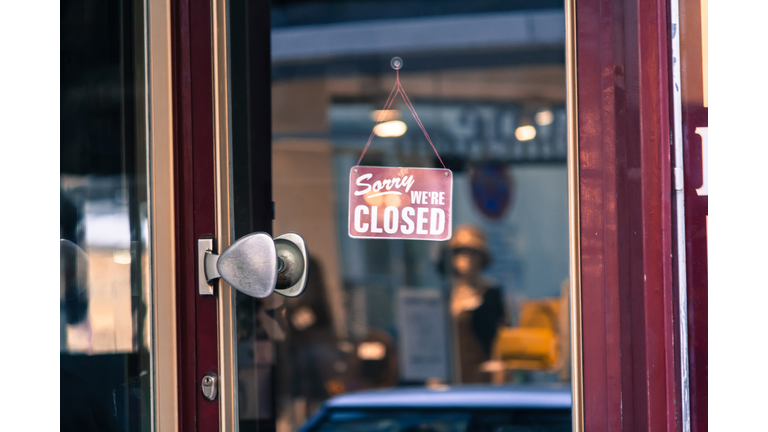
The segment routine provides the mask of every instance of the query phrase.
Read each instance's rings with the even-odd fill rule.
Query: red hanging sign
[[[451,211],[453,178],[450,170],[446,168],[399,80],[399,70],[403,65],[402,59],[395,57],[390,64],[397,72],[397,79],[383,109],[382,114],[372,132],[356,166],[350,170],[349,207],[349,237],[356,238],[413,239],[443,241],[451,238]],[[376,126],[383,121],[383,112],[389,109],[399,93],[443,166],[444,169],[359,166],[375,134]]]
[[[417,239],[441,241],[450,239],[452,232],[451,228],[452,190],[453,179],[451,171],[446,169],[383,167],[356,166],[350,170],[349,221],[349,237],[356,238]]]

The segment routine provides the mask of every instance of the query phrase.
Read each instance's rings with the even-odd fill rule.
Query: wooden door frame
[[[679,429],[679,385],[676,335],[677,321],[672,260],[672,210],[673,194],[670,152],[670,88],[668,4],[665,0],[575,0],[575,6],[578,145],[578,183],[581,296],[581,341],[583,367],[584,429],[606,431],[674,431]]]
[[[150,254],[152,285],[152,349],[154,356],[152,367],[153,379],[153,418],[154,430],[175,432],[179,430],[178,355],[178,331],[176,281],[177,276],[176,255],[176,211],[174,203],[175,189],[172,69],[171,56],[171,13],[169,1],[152,0],[147,3],[146,15],[147,23],[147,60],[148,102],[149,180]]]
[[[172,70],[175,200],[177,321],[178,333],[178,424],[181,431],[219,431],[220,410],[219,401],[206,401],[200,389],[201,378],[210,371],[219,375],[217,304],[217,296],[202,296],[198,294],[197,265],[197,241],[201,238],[216,238],[216,198],[213,73],[212,11],[210,1],[192,0],[171,0]]]
[[[175,183],[176,285],[178,341],[178,422],[180,430],[214,431],[237,430],[237,359],[235,337],[235,294],[232,288],[222,280],[217,281],[214,296],[203,296],[198,293],[198,238],[214,238],[215,253],[225,250],[231,243],[233,236],[231,220],[230,143],[228,123],[227,20],[227,0],[171,0],[172,70],[174,144],[173,149]],[[204,398],[200,388],[202,377],[211,372],[218,376],[217,399],[210,402]]]
[[[178,393],[178,429],[185,431],[237,430],[239,421],[237,407],[237,359],[235,337],[235,292],[224,282],[219,280],[215,296],[200,296],[197,287],[197,241],[201,238],[213,238],[217,252],[226,249],[234,238],[231,216],[230,142],[228,98],[227,0],[170,0],[171,48],[173,111],[173,167],[175,191],[175,218]],[[252,230],[271,232],[271,108],[269,3],[257,2],[252,12],[251,51],[251,113],[255,131],[250,138]],[[217,401],[207,401],[200,390],[201,378],[211,371],[219,377]],[[274,430],[274,418],[270,423]]]
[[[702,70],[705,66],[702,56],[702,3],[682,0],[679,9],[680,41],[681,117],[682,165],[684,169],[684,193],[685,246],[686,268],[680,271],[685,271],[687,304],[683,304],[687,312],[688,374],[690,393],[690,426],[693,431],[708,430],[708,201],[708,195],[699,195],[697,190],[705,180],[703,161],[702,137],[697,134],[697,128],[708,128],[708,104],[704,104],[704,87]]]

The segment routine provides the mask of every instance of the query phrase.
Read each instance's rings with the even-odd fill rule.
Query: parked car
[[[478,432],[550,432],[571,431],[571,393],[569,384],[533,385],[488,385],[425,387],[407,387],[350,393],[338,396],[327,401],[316,411],[298,431],[303,432]]]

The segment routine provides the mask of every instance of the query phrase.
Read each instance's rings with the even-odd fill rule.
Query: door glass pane
[[[146,171],[147,151],[145,105],[143,2],[127,0],[108,2],[85,0],[66,0],[61,3],[61,76],[60,255],[61,284],[60,350],[61,431],[135,431],[152,429],[149,307],[150,287],[148,279],[147,206],[148,185]]]
[[[453,392],[472,384],[488,390],[504,383],[502,399],[534,409],[568,411],[570,403],[568,196],[565,49],[565,20],[562,2],[364,1],[357,2],[280,0],[271,4],[271,58],[272,198],[275,210],[274,235],[296,231],[306,239],[310,258],[310,282],[302,297],[290,299],[274,295],[266,300],[238,304],[240,352],[240,427],[247,431],[273,422],[279,432],[299,429],[314,414],[327,420],[334,403],[358,404],[354,408],[413,409],[393,396],[387,403],[356,392],[387,388],[420,392]],[[444,164],[453,171],[453,237],[445,242],[351,238],[348,234],[349,172],[357,163],[396,79],[390,61],[395,55],[405,60],[399,78]],[[253,201],[253,166],[242,161],[261,144],[246,137],[257,132],[248,87],[255,77],[245,54],[258,49],[243,42],[254,28],[245,2],[233,0],[230,4],[232,125],[236,232],[247,225],[248,213],[271,203]],[[375,137],[360,165],[443,168],[406,104],[399,96],[385,114],[399,131]],[[517,430],[507,417],[495,428],[486,423],[487,430]],[[480,391],[469,396],[467,403],[489,397]],[[523,383],[539,389],[519,396]],[[518,430],[539,430],[528,422]],[[251,207],[237,205],[239,197]]]

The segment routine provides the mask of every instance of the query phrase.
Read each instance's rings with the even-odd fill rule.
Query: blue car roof
[[[347,393],[333,398],[325,402],[326,409],[346,408],[494,408],[571,408],[572,401],[570,384],[552,384],[522,385],[482,385],[446,386],[429,388],[425,387],[405,387]]]

